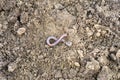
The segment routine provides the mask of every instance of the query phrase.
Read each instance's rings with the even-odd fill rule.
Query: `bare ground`
[[[120,0],[0,0],[0,80],[120,80]],[[56,37],[60,37],[60,36],[65,33],[69,34],[65,40],[67,41],[71,41],[73,46],[67,46],[63,43],[59,43],[59,44],[53,47],[49,47],[46,43],[46,38],[52,35]]]

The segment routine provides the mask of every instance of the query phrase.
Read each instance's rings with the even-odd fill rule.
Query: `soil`
[[[0,80],[120,80],[120,0],[0,0]],[[62,42],[52,47],[47,45],[46,41],[49,36],[54,36],[57,38],[66,33],[69,35],[63,40],[73,42],[69,47]]]

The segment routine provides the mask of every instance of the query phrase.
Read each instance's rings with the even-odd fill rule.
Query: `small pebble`
[[[114,61],[118,60],[117,59],[115,55],[116,54],[110,54],[110,58]]]
[[[120,58],[120,49],[119,49],[116,54],[116,57],[119,58]]]
[[[86,30],[88,37],[92,36],[93,34],[93,32],[89,29],[91,28],[87,27]]]
[[[70,47],[71,45],[72,47],[72,42],[70,41],[65,42],[66,45]]]
[[[1,54],[0,57],[0,70],[4,68],[3,67],[7,65],[7,62],[3,62],[2,59]]]
[[[120,73],[117,74],[118,79],[120,79]]]
[[[102,25],[96,24],[94,24],[96,25],[92,26],[98,30]]]
[[[57,73],[56,71],[55,78],[61,78],[62,76],[62,74],[59,70]]]
[[[107,65],[109,63],[108,59],[104,56],[102,56],[98,58],[99,63],[103,65]]]
[[[87,70],[89,71],[93,70],[91,71],[98,71],[100,68],[99,62],[95,60],[90,61],[92,62],[87,62],[86,67]]]
[[[112,52],[116,51],[116,49],[113,45],[111,48],[110,46],[110,52]]]
[[[103,34],[101,35],[104,35],[108,32],[104,30],[100,32]]]
[[[100,31],[99,33],[98,31],[96,34],[97,37],[100,37],[101,35]]]
[[[3,46],[2,42],[1,44],[0,42],[0,48],[4,47]]]
[[[23,28],[19,28],[17,31],[17,34],[21,36],[23,34],[26,32],[26,28],[22,27]]]
[[[97,80],[113,80],[113,74],[114,74],[112,70],[107,66],[103,66],[97,77]]]
[[[44,77],[48,77],[48,73],[45,72],[40,76]]]
[[[83,52],[82,50],[77,50],[78,53],[80,58],[83,58],[84,57]]]
[[[21,15],[20,20],[21,18],[20,22],[21,20],[21,23],[27,23],[28,21],[28,19],[29,17],[27,12],[23,12]]]
[[[78,67],[80,67],[80,64],[77,62],[75,62],[74,65]]]
[[[8,70],[9,72],[13,72],[17,67],[17,64],[14,62],[10,63],[8,66]]]
[[[53,6],[55,6],[55,9],[63,9],[64,8],[61,4],[57,4]]]

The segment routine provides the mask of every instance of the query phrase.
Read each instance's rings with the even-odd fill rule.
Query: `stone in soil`
[[[100,56],[98,59],[99,63],[103,65],[107,65],[109,62],[106,56]]]
[[[28,13],[27,12],[23,12],[21,15],[20,19],[21,23],[27,23],[28,21]]]
[[[84,57],[83,52],[82,50],[77,50],[77,52],[81,60],[83,57]]]
[[[72,46],[72,42],[70,41],[68,41],[64,43],[69,47]]]
[[[118,58],[114,55],[116,54],[110,54],[109,56],[111,60],[116,61],[117,59]]]
[[[0,48],[4,47],[3,46],[2,42],[1,44],[0,42]]]
[[[15,62],[13,62],[8,65],[8,70],[9,72],[13,72],[17,67],[17,63]]]
[[[113,45],[112,48],[111,46],[109,51],[112,52],[116,51],[116,49]]]
[[[80,64],[78,62],[74,62],[74,64],[76,67],[80,67]]]
[[[57,71],[55,75],[55,78],[61,78],[62,77],[62,73],[59,71]]]
[[[114,74],[112,70],[109,70],[111,69],[107,66],[103,66],[101,72],[98,74],[97,79],[98,80],[113,80],[113,74]]]
[[[2,70],[3,67],[5,67],[7,65],[7,62],[4,62],[0,59],[1,61],[0,61],[0,70]],[[0,57],[0,58],[2,58]],[[0,55],[1,56],[1,55]]]
[[[119,58],[120,58],[120,49],[119,49],[116,54],[116,57]]]
[[[120,73],[117,74],[118,79],[120,79]]]
[[[22,27],[23,28],[19,28],[17,31],[17,34],[20,36],[26,32],[26,28]]]
[[[88,26],[87,28],[86,26],[86,30],[88,37],[89,37],[93,35],[93,33]]]
[[[5,21],[1,24],[0,22],[0,35],[7,30],[8,26],[8,22],[6,21]]]
[[[90,61],[92,62],[87,62],[86,66],[86,70],[91,71],[96,71],[97,72],[100,68],[99,62],[95,60]]]

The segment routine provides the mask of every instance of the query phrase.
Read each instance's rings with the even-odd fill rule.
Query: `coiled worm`
[[[48,37],[46,42],[48,42],[46,43],[50,46],[54,46],[58,44],[60,42],[65,42],[65,40],[63,38],[67,36],[67,34],[63,34],[58,40],[56,37],[52,36]],[[55,42],[54,43],[50,43],[50,40],[55,40]]]

